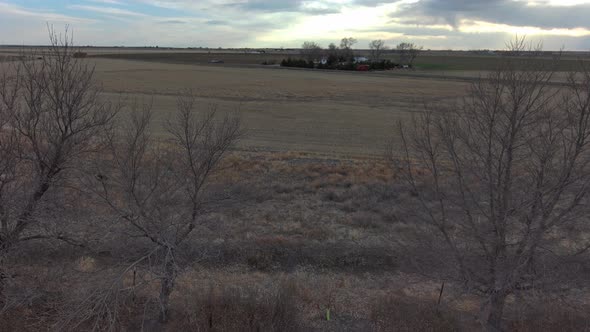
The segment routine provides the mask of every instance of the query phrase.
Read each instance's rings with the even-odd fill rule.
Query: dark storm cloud
[[[590,4],[583,4],[568,6],[551,6],[547,4],[540,3],[536,5],[529,5],[523,1],[501,0],[421,0],[415,3],[404,5],[397,11],[390,15],[401,23],[430,25],[437,24],[447,24],[457,27],[462,19],[486,21],[485,22],[515,26],[532,26],[546,29],[559,28],[590,28]]]

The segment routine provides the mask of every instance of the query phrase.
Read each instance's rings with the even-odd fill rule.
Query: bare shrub
[[[86,52],[82,52],[78,51],[77,53],[76,51],[73,55],[74,58],[83,58],[87,57],[87,53]]]
[[[424,48],[413,43],[403,42],[396,46],[396,50],[399,55],[399,60],[400,64],[412,66],[414,61]]]
[[[182,321],[175,322],[174,327],[180,330],[213,331],[222,331],[226,332],[237,331],[303,331],[298,315],[296,287],[292,281],[283,281],[270,287],[255,286],[243,287],[220,286],[220,287],[210,286],[207,290],[201,289],[186,294]]]
[[[60,305],[55,313],[56,322],[53,327],[57,330],[65,330],[70,331],[79,330],[102,331],[114,331],[119,329],[128,323],[127,318],[129,311],[133,309],[134,304],[130,295],[134,290],[130,285],[124,285],[123,278],[126,275],[120,273],[121,271],[115,270],[108,273],[94,273],[90,280],[86,280],[80,285],[75,286],[71,284],[69,290],[66,294],[66,298]]]
[[[332,202],[340,203],[345,202],[348,198],[345,192],[336,188],[329,188],[322,192],[322,200]]]
[[[590,320],[587,309],[542,304],[537,304],[537,306],[517,319],[509,322],[507,331],[522,332],[546,331],[549,332],[567,332],[590,331]]]
[[[263,271],[272,271],[283,270],[290,271],[299,266],[307,266],[322,270],[345,271],[351,273],[359,273],[393,271],[398,268],[397,257],[385,248],[380,246],[371,247],[363,246],[348,242],[334,244],[328,243],[318,243],[288,240],[280,241],[265,239],[257,241],[256,246],[250,247],[246,244],[241,245],[237,253],[231,256],[236,257],[241,254],[246,255],[245,263],[252,268]]]
[[[374,213],[364,211],[352,213],[351,217],[352,225],[358,227],[365,229],[379,229],[383,227],[382,218]]]
[[[239,118],[231,115],[219,118],[214,110],[198,114],[196,108],[196,100],[193,94],[189,93],[178,98],[176,118],[167,125],[168,138],[162,141],[155,139],[150,131],[152,113],[150,105],[133,105],[129,120],[109,136],[110,157],[99,163],[94,182],[88,186],[100,188],[97,192],[125,226],[130,228],[129,232],[130,238],[142,238],[148,240],[155,249],[150,257],[146,273],[157,276],[161,282],[159,297],[161,322],[167,322],[169,315],[169,301],[179,270],[179,252],[183,243],[197,227],[208,202],[205,192],[211,176],[226,153],[242,135]]]
[[[371,306],[371,313],[370,317],[374,326],[377,331],[429,331],[436,332],[459,331],[459,323],[452,315],[438,309],[435,303],[424,303],[417,299],[413,299],[403,295],[397,295],[389,294],[376,299]]]
[[[300,53],[302,57],[308,61],[309,62],[311,62],[319,60],[322,54],[322,47],[316,43],[314,42],[307,41],[302,44]]]

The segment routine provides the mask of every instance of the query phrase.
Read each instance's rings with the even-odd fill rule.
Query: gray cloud
[[[303,40],[314,40],[324,45],[339,41],[337,37],[352,36],[359,40],[358,47],[366,47],[371,39],[387,39],[389,47],[403,41],[411,41],[432,49],[442,48],[465,49],[492,48],[503,48],[505,40],[509,40],[514,36],[506,29],[490,30],[466,33],[459,29],[450,30],[434,25],[449,25],[458,27],[462,20],[476,20],[515,26],[532,26],[545,29],[556,28],[590,28],[590,4],[571,6],[549,6],[545,0],[536,0],[537,6],[528,6],[526,0],[420,0],[411,4],[403,4],[398,0],[201,0],[100,0],[70,1],[51,10],[24,6],[17,0],[0,0],[0,31],[4,32],[0,37],[0,43],[35,44],[46,42],[46,22],[59,24],[70,23],[76,30],[76,37],[81,44],[110,45],[146,45],[234,47],[298,47]],[[590,46],[590,36],[568,36],[543,32],[530,38],[542,40],[546,49],[557,49],[565,45],[567,50],[588,50]],[[340,35],[331,27],[321,28],[322,15],[341,12],[350,27]],[[357,8],[361,12],[376,13],[375,24],[360,24],[358,28],[354,27],[354,12]],[[378,7],[390,3],[400,3],[398,11],[391,13],[391,21],[380,24],[384,20],[376,15],[385,13]],[[305,19],[312,16],[314,25],[319,23],[320,28],[308,29]],[[115,4],[110,6],[91,6],[87,4],[100,2]],[[122,6],[128,2],[134,1],[138,6]],[[161,11],[154,7],[167,8]],[[301,32],[295,30],[304,27]]]
[[[173,20],[167,20],[157,22],[160,24],[187,24],[187,22],[182,20],[171,19]]]
[[[226,4],[226,6],[252,11],[273,12],[287,12],[296,11],[301,5],[302,1],[298,0],[294,1],[273,1],[249,0],[245,2],[235,2]]]
[[[204,23],[211,26],[222,25],[227,25],[231,24],[227,21],[221,20],[208,20]]]
[[[296,13],[301,13],[315,15],[331,14],[340,12],[340,7],[336,5],[317,7],[310,7],[305,5],[308,1],[300,0],[285,1],[279,0],[248,0],[244,2],[236,2],[225,4],[226,6],[246,11],[253,11],[271,13],[289,12]]]
[[[375,28],[359,30],[360,32],[379,33],[392,33],[405,35],[410,36],[436,37],[434,38],[442,37],[450,37],[464,34],[456,30],[450,32],[448,29],[438,28],[430,26],[388,26],[380,28]]]
[[[390,14],[399,23],[431,25],[436,24],[447,24],[457,27],[461,19],[479,20],[499,24],[505,24],[513,26],[531,26],[548,29],[555,28],[590,28],[590,22],[588,18],[590,14],[590,4],[582,4],[570,6],[551,6],[545,3],[539,3],[533,6],[523,1],[503,0],[421,0],[412,4],[403,5],[399,11]]]
[[[375,0],[354,0],[351,4],[369,7],[374,7],[386,4],[395,3],[400,1],[398,0],[391,1]]]

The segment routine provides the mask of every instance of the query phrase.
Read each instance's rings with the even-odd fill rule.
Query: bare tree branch
[[[505,300],[508,295],[523,289],[523,285],[542,276],[534,263],[550,252],[573,255],[587,252],[586,248],[564,246],[560,240],[571,227],[586,232],[587,196],[590,183],[590,148],[588,143],[590,119],[590,76],[583,68],[569,76],[567,85],[558,86],[552,84],[558,56],[552,62],[540,61],[540,45],[532,45],[519,38],[509,44],[510,49],[496,71],[472,84],[465,99],[456,104],[425,111],[407,129],[400,125],[403,148],[403,179],[411,185],[421,209],[418,215],[441,235],[457,263],[457,272],[469,288],[482,290],[488,300],[481,310],[485,328],[492,330],[500,329]]]

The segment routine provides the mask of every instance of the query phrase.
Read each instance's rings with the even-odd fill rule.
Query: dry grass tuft
[[[202,289],[194,289],[189,294],[183,309],[182,318],[175,323],[174,330],[193,331],[222,331],[226,332],[237,331],[302,331],[298,316],[296,287],[293,282],[283,281],[269,288],[259,286],[237,287],[223,286],[219,287],[211,286],[206,290]]]
[[[434,332],[459,331],[459,323],[453,316],[438,309],[434,304],[421,302],[403,295],[399,295],[389,294],[375,300],[371,308],[371,319],[377,331],[430,331]]]
[[[590,331],[590,318],[588,314],[588,310],[582,310],[579,308],[563,307],[559,306],[539,305],[536,309],[514,321],[509,322],[508,327],[508,331],[519,332],[537,332],[535,331],[567,332]]]

